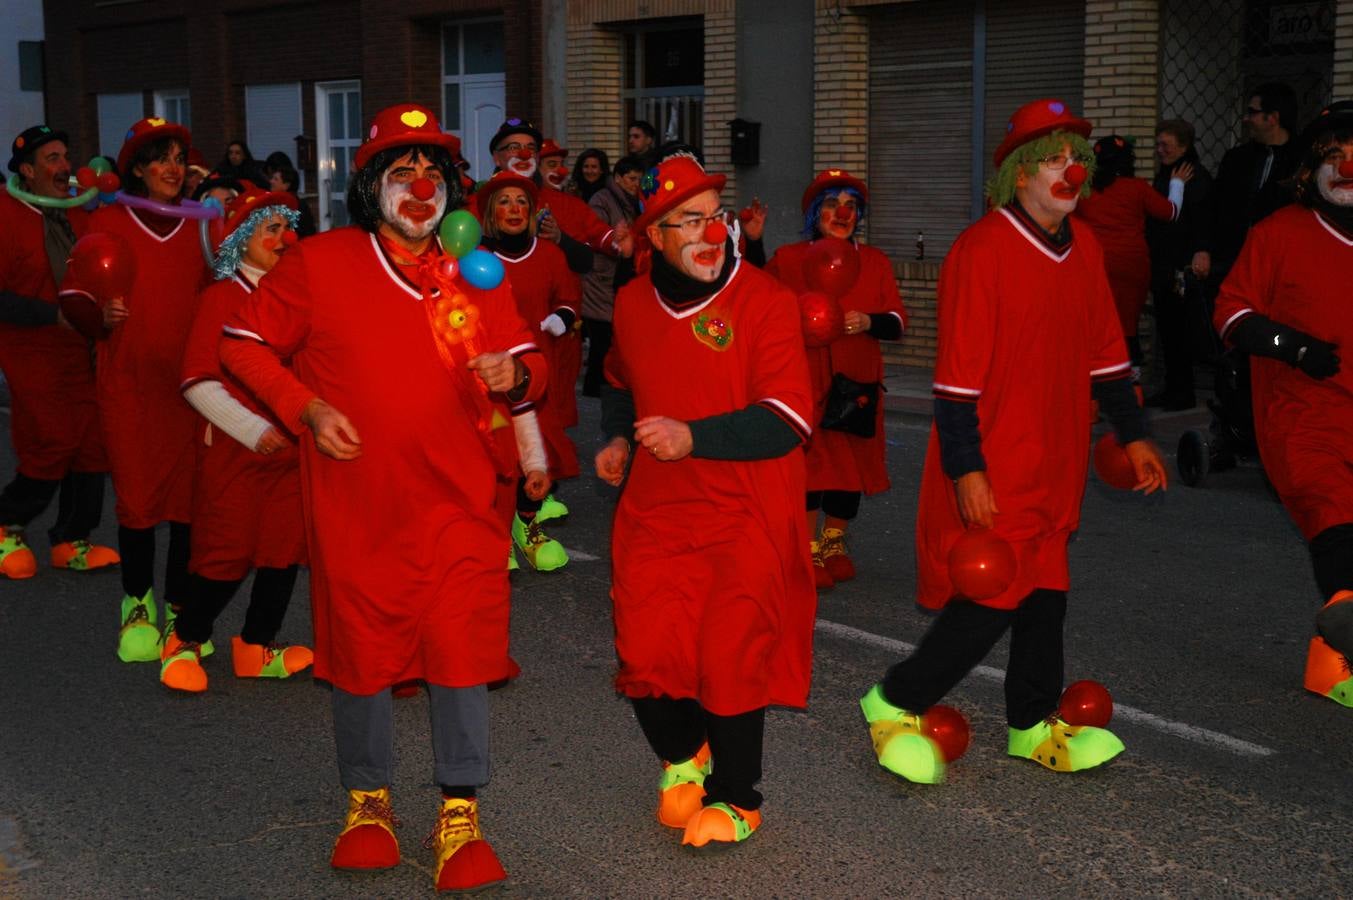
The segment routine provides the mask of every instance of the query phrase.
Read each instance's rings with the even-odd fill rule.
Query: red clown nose
[[[525,147],[516,152],[516,157],[522,160],[528,160],[532,158],[533,152]]]
[[[707,224],[702,236],[704,242],[708,244],[722,244],[726,239],[728,232],[727,226],[721,221],[712,221]]]
[[[282,235],[282,242],[284,246],[291,247],[298,243],[299,239],[297,233],[291,230],[285,230]]]
[[[1339,163],[1337,171],[1340,178],[1347,179],[1353,179],[1353,160],[1344,160]]]
[[[1073,188],[1078,188],[1085,183],[1087,175],[1087,171],[1085,167],[1079,164],[1072,164],[1065,169],[1064,180]]]
[[[425,202],[431,199],[436,193],[436,186],[429,178],[421,177],[412,182],[411,187],[411,193],[419,201]]]
[[[854,210],[844,207],[837,207],[833,213],[834,220],[841,223],[847,223],[853,219],[854,215]]]

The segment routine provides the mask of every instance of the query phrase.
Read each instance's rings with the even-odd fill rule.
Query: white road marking
[[[582,561],[597,561],[600,557],[589,554],[583,551],[565,547],[566,552],[571,560]]]
[[[1131,706],[1114,703],[1114,716],[1194,743],[1221,748],[1239,756],[1265,757],[1275,755],[1277,750],[1204,728],[1166,719]],[[818,618],[815,630],[838,637],[886,650],[900,657],[911,654],[916,648],[909,643]],[[973,674],[998,682],[1004,682],[1005,671],[994,667],[980,665],[973,669]]]

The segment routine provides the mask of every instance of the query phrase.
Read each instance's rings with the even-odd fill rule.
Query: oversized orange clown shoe
[[[443,802],[436,824],[426,843],[437,855],[435,882],[437,890],[465,892],[478,890],[504,881],[507,875],[491,846],[484,840],[479,825],[476,799],[446,798]]]
[[[0,575],[16,580],[29,578],[36,574],[37,566],[35,556],[23,540],[22,535],[16,531],[0,528]]]
[[[745,841],[763,824],[760,810],[747,810],[728,803],[716,802],[702,808],[687,824],[683,833],[682,844],[698,849],[711,845],[719,846]]]
[[[50,563],[54,568],[78,571],[87,571],[100,569],[119,564],[121,560],[119,554],[110,547],[94,544],[86,540],[76,540],[55,545],[51,548]]]
[[[703,783],[712,770],[709,746],[706,742],[698,750],[694,756],[687,760],[674,763],[664,762],[659,785],[659,804],[657,812],[658,821],[667,827],[684,828],[690,818],[700,810],[705,793]]]
[[[335,868],[363,870],[390,868],[400,864],[400,849],[393,830],[399,823],[390,804],[390,792],[387,787],[373,791],[349,790],[349,806],[343,830],[336,840],[331,856],[331,866]]]

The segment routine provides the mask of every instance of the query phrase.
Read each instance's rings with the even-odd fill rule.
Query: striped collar
[[[1070,216],[1066,217],[1057,233],[1051,234],[1034,221],[1018,202],[1015,201],[998,209],[1023,236],[1041,252],[1056,262],[1062,262],[1069,256],[1073,245],[1073,235]]]

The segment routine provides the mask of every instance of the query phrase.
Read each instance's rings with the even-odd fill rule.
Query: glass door
[[[345,198],[354,155],[362,140],[360,81],[344,81],[340,82],[322,82],[316,84],[316,113],[320,217],[320,231],[350,224]]]

